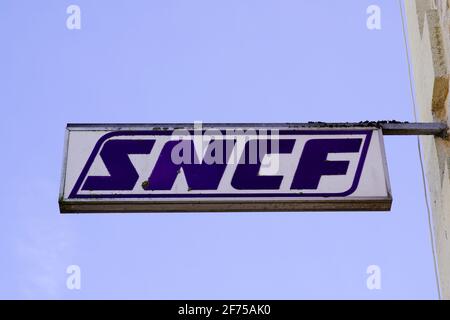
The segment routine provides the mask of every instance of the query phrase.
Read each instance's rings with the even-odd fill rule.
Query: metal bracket
[[[362,128],[381,128],[384,135],[433,135],[445,139],[449,137],[449,128],[445,122],[402,122],[394,120],[386,121],[373,121],[351,122],[335,123],[319,122],[297,123],[202,123],[202,128],[233,127],[260,127],[267,128],[284,126],[290,128],[353,128],[357,127]],[[66,126],[75,131],[78,127],[85,128],[106,128],[115,129],[129,126],[138,127],[143,127],[147,128],[151,126],[162,130],[167,127],[184,128],[190,128],[194,125],[191,123],[176,123],[154,124],[137,123],[129,124],[105,124],[95,123],[87,124],[71,123]]]
[[[390,123],[382,124],[383,134],[388,135],[433,135],[444,139],[448,138],[448,131],[449,129],[446,123],[436,122],[429,123],[399,123],[401,124]]]
[[[333,128],[360,127],[372,127],[381,128],[384,135],[433,135],[445,139],[449,137],[449,128],[446,123],[442,122],[403,122],[393,120],[389,121],[368,121],[352,123],[347,122],[343,123],[310,122],[303,124],[293,124],[294,126],[305,127]]]

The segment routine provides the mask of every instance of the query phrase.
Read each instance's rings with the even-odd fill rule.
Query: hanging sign
[[[171,124],[134,125],[68,125],[66,129],[65,153],[59,205],[61,213],[104,212],[153,212],[274,211],[355,211],[390,210],[392,201],[381,130],[376,128],[306,128],[293,125],[259,124],[246,125],[238,124]]]

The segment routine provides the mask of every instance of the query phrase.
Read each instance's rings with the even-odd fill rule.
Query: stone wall
[[[407,20],[408,37],[415,87],[416,100],[418,111],[418,121],[428,122],[435,121],[449,122],[449,76],[450,54],[450,0],[404,0]],[[423,136],[421,140],[426,174],[431,201],[432,215],[439,274],[441,297],[445,299],[450,299],[450,151],[450,140]]]

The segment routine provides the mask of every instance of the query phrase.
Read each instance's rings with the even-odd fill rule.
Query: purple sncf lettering
[[[170,141],[165,144],[154,168],[149,178],[146,190],[171,190],[174,184],[178,174],[180,174],[180,169],[182,168],[189,188],[192,190],[217,190],[227,165],[231,150],[225,147],[226,140],[223,140],[223,146],[222,150],[226,150],[222,156],[226,159],[221,159],[220,163],[216,163],[208,164],[203,161],[200,162],[195,151],[194,142],[185,140],[183,141]],[[172,151],[179,143],[187,143],[187,149],[191,149],[189,163],[182,163],[176,164],[172,159]],[[213,146],[210,144],[206,152],[207,154],[211,154]]]
[[[350,161],[330,161],[326,159],[329,153],[358,153],[363,139],[315,139],[307,142],[304,147],[291,187],[291,189],[317,189],[321,178],[324,175],[346,175]]]
[[[133,190],[139,176],[128,156],[130,154],[149,154],[156,140],[108,140],[105,143],[100,153],[100,155],[110,175],[111,176],[89,176],[83,186],[82,190]]]

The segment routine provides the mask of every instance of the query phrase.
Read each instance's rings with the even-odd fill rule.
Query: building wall
[[[428,122],[435,121],[449,122],[449,76],[450,54],[450,0],[404,0],[407,21],[408,37],[413,72],[418,113],[418,121]],[[441,295],[442,299],[450,299],[450,140],[425,136],[421,140],[426,174],[431,202],[432,215]]]

